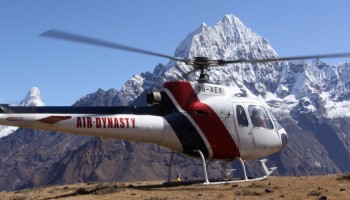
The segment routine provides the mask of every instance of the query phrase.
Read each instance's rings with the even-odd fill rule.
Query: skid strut
[[[204,155],[203,154],[200,150],[196,150],[194,151],[198,152],[202,160],[203,170],[204,170],[205,180],[204,184],[210,184],[207,173],[207,168]]]
[[[250,179],[249,180],[246,171],[246,169],[244,161],[240,158],[238,158],[242,166],[244,178],[240,180],[221,181],[216,181],[210,182],[208,178],[207,170],[207,166],[204,155],[202,153],[200,150],[196,150],[196,152],[198,152],[201,158],[203,166],[204,176],[205,174],[205,179],[203,184],[207,185],[214,184],[221,184],[236,183],[253,181],[257,181],[266,179],[269,175],[270,176],[273,171],[277,169],[277,167],[267,168],[266,163],[267,159],[265,159],[259,160],[259,163],[263,168],[266,174],[266,175],[261,177]]]
[[[262,176],[263,177],[253,178],[249,179],[246,172],[246,167],[244,162],[241,158],[237,158],[240,162],[242,166],[243,174],[243,178],[239,180],[215,180],[211,182],[209,180],[207,170],[208,172],[208,165],[203,154],[200,150],[195,150],[199,155],[202,161],[203,170],[204,174],[204,180],[203,184],[207,185],[220,184],[239,183],[243,182],[247,182],[263,180],[270,176],[273,171],[277,169],[277,167],[275,167],[267,168],[266,163],[267,159],[265,159],[259,160],[259,163],[262,167],[263,168],[266,175]],[[168,168],[168,178],[167,183],[169,184],[171,181],[171,173],[172,163],[174,155],[174,152],[172,152],[169,164],[166,165],[170,168]],[[227,178],[227,174],[228,170],[230,172],[234,171],[234,169],[227,170],[227,162],[224,168],[225,168],[225,178]]]
[[[170,183],[171,179],[171,173],[172,163],[174,155],[174,152],[171,153],[170,161],[168,165],[169,169],[168,167],[168,178],[167,182]]]

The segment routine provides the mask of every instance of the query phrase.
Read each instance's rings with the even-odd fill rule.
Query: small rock
[[[321,194],[321,192],[316,191],[312,191],[308,193],[307,196],[320,196]]]
[[[328,200],[327,196],[322,196],[318,199],[321,200]]]
[[[340,191],[345,191],[347,189],[343,188],[340,188]]]
[[[269,188],[264,190],[266,191],[264,192],[268,193],[272,193],[273,191],[273,189]]]

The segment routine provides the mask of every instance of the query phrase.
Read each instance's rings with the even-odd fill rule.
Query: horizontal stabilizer
[[[73,118],[70,116],[51,116],[47,117],[37,120],[44,123],[53,124],[58,122],[61,121]]]

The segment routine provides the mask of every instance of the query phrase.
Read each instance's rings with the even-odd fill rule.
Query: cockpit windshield
[[[279,130],[283,128],[283,126],[279,123],[277,119],[269,109],[268,111],[270,115],[277,130]]]
[[[273,125],[268,113],[264,107],[256,105],[250,105],[248,108],[248,110],[252,123],[254,127],[258,127],[270,129],[273,129]]]

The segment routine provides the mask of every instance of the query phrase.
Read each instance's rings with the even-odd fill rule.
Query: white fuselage
[[[87,112],[74,111],[76,112],[65,111],[59,108],[51,109],[43,107],[39,109],[34,107],[33,111],[4,105],[0,106],[0,124],[19,127],[64,132],[92,136],[130,140],[138,142],[146,142],[161,145],[174,151],[196,156],[195,150],[200,150],[209,159],[220,159],[231,160],[239,157],[245,159],[255,158],[268,155],[278,151],[286,145],[287,136],[283,128],[278,128],[264,104],[253,99],[236,97],[227,87],[204,83],[178,82],[168,82],[161,93],[162,101],[153,107],[145,107],[149,110],[135,114],[131,111],[122,113]],[[253,115],[256,110],[262,115],[264,125],[255,124]]]

